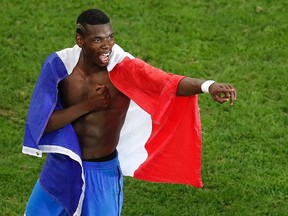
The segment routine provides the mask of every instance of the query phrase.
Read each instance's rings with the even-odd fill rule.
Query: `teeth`
[[[99,56],[100,60],[104,63],[107,63],[109,60],[110,52],[106,53],[104,53]]]

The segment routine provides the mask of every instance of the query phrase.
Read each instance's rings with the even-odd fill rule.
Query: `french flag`
[[[166,183],[185,184],[199,188],[203,187],[201,176],[201,124],[197,96],[183,97],[175,97],[179,82],[185,77],[167,73],[148,64],[126,52],[119,45],[114,44],[107,69],[112,83],[123,93],[131,99],[125,122],[121,131],[119,143],[117,148],[122,171],[125,176],[131,176],[141,180]],[[71,74],[79,58],[81,49],[76,44],[74,47],[65,49],[52,54],[48,57],[43,65],[32,96],[27,118],[22,153],[41,157],[43,153],[49,153],[44,166],[40,175],[40,181],[43,187],[63,205],[69,215],[80,215],[83,201],[85,188],[80,147],[75,133],[71,124],[51,133],[44,134],[45,127],[54,109],[63,109],[58,93],[57,87],[60,81]]]

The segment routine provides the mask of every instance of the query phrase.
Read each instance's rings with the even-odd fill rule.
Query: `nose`
[[[107,37],[109,38],[103,38],[101,46],[101,48],[105,49],[110,48],[113,44],[114,41],[110,39],[112,38]]]

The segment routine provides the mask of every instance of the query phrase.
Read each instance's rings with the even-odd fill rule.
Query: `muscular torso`
[[[110,102],[108,107],[95,111],[89,113],[80,117],[73,122],[72,123],[78,138],[82,152],[83,159],[95,159],[107,156],[114,151],[118,143],[120,131],[123,125],[128,108],[130,100],[113,86],[109,78],[107,71],[98,71],[87,76],[83,76],[79,69],[76,67],[71,75],[61,82],[59,90],[63,101],[66,106],[71,106],[87,98],[89,91],[99,84],[104,85],[108,88],[110,96]]]

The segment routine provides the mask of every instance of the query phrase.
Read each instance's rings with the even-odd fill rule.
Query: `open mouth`
[[[99,57],[103,64],[107,64],[109,62],[110,52],[106,53],[104,53],[99,56]]]

